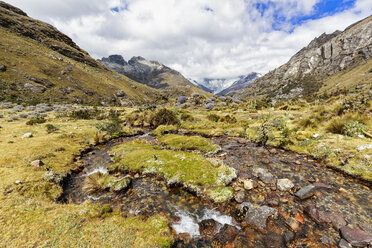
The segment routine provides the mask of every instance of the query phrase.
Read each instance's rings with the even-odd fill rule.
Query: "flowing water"
[[[348,178],[328,169],[310,157],[278,149],[266,149],[255,145],[244,139],[227,137],[211,138],[215,143],[221,146],[222,151],[217,154],[204,154],[209,158],[222,160],[227,165],[234,167],[239,173],[239,179],[243,180],[252,178],[258,182],[258,187],[244,193],[242,201],[250,202],[256,206],[268,205],[278,210],[280,218],[274,219],[269,219],[265,230],[253,227],[243,222],[236,213],[239,204],[235,201],[218,205],[204,201],[180,187],[168,187],[164,181],[158,178],[132,174],[134,178],[130,187],[126,192],[119,194],[104,193],[92,195],[87,195],[83,193],[82,187],[85,177],[94,173],[108,173],[107,168],[111,163],[110,150],[115,145],[130,141],[136,138],[144,139],[153,144],[157,144],[156,139],[147,133],[146,135],[116,139],[104,145],[97,147],[80,157],[85,169],[72,177],[65,187],[65,201],[80,203],[88,200],[104,204],[109,204],[115,210],[119,210],[126,216],[149,216],[160,213],[164,214],[169,217],[170,225],[177,235],[173,247],[220,247],[232,244],[236,247],[334,247],[339,239],[339,233],[329,224],[316,223],[304,214],[304,208],[309,205],[313,205],[327,213],[336,213],[344,217],[349,224],[362,226],[367,228],[371,226],[372,201],[370,195],[370,188],[353,179]],[[317,192],[315,197],[302,201],[298,199],[291,193],[277,190],[275,184],[264,184],[257,179],[253,172],[255,168],[264,168],[278,178],[289,178],[297,189],[313,183],[326,183],[326,189]],[[189,234],[184,238],[183,233]]]

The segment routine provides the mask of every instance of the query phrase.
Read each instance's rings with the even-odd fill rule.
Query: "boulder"
[[[353,246],[358,247],[365,247],[372,244],[372,235],[369,234],[359,229],[354,229],[347,226],[345,226],[340,229],[341,235],[341,236]]]
[[[30,165],[32,166],[39,167],[44,165],[44,163],[40,160],[35,160],[31,162]]]
[[[30,132],[26,133],[21,136],[22,139],[29,138],[33,137],[33,134]]]
[[[265,229],[266,227],[266,223],[268,218],[271,217],[277,218],[279,212],[275,209],[267,206],[264,206],[256,207],[249,203],[245,202],[245,203],[240,204],[239,208],[242,210],[245,215],[246,216],[244,220],[247,224],[252,225],[261,229]]]
[[[273,183],[275,182],[275,178],[273,174],[272,174],[266,170],[262,168],[254,168],[253,173],[253,175],[258,177],[260,180],[266,184]]]
[[[187,99],[187,97],[185,96],[180,96],[177,100],[177,104],[181,104],[186,103]]]
[[[44,93],[46,89],[43,87],[36,86],[32,84],[28,83],[26,83],[22,86],[24,86],[24,88],[28,89],[35,93]]]

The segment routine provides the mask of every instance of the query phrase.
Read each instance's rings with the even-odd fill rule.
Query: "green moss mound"
[[[212,152],[214,153],[220,150],[221,148],[208,139],[198,136],[183,136],[179,135],[169,134],[159,138],[159,141],[165,144],[169,147],[173,149],[190,150],[198,150],[206,152]]]

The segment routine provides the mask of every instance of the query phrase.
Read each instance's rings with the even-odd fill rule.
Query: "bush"
[[[30,125],[41,124],[46,122],[46,119],[43,117],[36,117],[38,118],[31,119],[26,122],[26,125]]]
[[[368,116],[364,114],[354,113],[349,113],[340,117],[336,117],[334,118],[329,122],[326,130],[329,132],[337,134],[346,134],[345,131],[345,127],[348,125],[349,128],[355,129],[356,128],[358,131],[358,127],[357,127],[352,128],[352,125],[354,125],[359,126],[359,131],[361,126],[360,124],[364,125],[363,126],[368,124],[369,118]],[[359,124],[357,125],[355,124],[357,123]],[[351,129],[350,132],[352,132]],[[351,123],[355,122],[352,124]]]
[[[220,118],[221,117],[215,114],[209,114],[207,117],[207,119],[213,122],[218,122]]]
[[[181,120],[184,121],[190,121],[190,122],[194,121],[194,118],[191,114],[187,113],[182,113],[180,117]]]
[[[357,121],[351,121],[344,125],[343,129],[343,133],[348,136],[353,137],[364,133],[362,132],[365,131],[366,127],[366,126],[361,123],[360,123]]]
[[[227,123],[232,124],[237,122],[237,119],[233,116],[227,115],[225,116],[224,116],[220,118],[219,119],[220,122],[224,122]]]
[[[58,128],[51,124],[46,124],[45,126],[47,130],[47,133],[52,133],[58,130]]]
[[[151,126],[156,127],[160,126],[161,125],[179,125],[180,123],[180,122],[175,113],[170,110],[163,108],[164,109],[160,109],[151,120]]]
[[[122,136],[123,134],[122,121],[121,121],[119,112],[112,110],[110,110],[108,117],[110,121],[111,122],[96,125],[96,127],[99,131],[103,131],[107,133],[109,136],[113,137],[113,138]],[[99,138],[98,136],[94,138],[97,139],[95,138]]]

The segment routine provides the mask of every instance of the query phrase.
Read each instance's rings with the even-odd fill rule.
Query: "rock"
[[[293,188],[294,186],[294,184],[289,179],[285,178],[283,179],[278,179],[277,182],[277,188],[281,191],[287,191]]]
[[[285,223],[292,231],[297,232],[301,230],[302,223],[295,219],[296,218],[289,217],[285,219]]]
[[[325,234],[326,235],[323,235],[320,239],[320,240],[323,244],[328,245],[334,243],[334,242],[330,237]]]
[[[7,70],[6,66],[0,63],[0,72],[5,72]]]
[[[211,219],[206,219],[208,220],[204,220],[199,223],[199,231],[202,237],[203,236],[205,238],[214,238],[215,234],[216,236],[216,231],[218,227],[218,223],[215,220]]]
[[[315,222],[320,223],[330,223],[331,221],[330,216],[324,212],[318,209],[313,205],[308,205],[310,206],[305,207],[305,211]]]
[[[44,93],[46,89],[43,87],[36,86],[32,84],[28,83],[25,83],[23,86],[28,89],[35,93]]]
[[[247,180],[243,180],[243,186],[245,190],[250,190],[257,186],[257,184],[254,180],[250,179],[245,179]]]
[[[119,97],[126,97],[127,96],[125,92],[121,90],[119,90],[116,92],[116,96]]]
[[[185,96],[180,96],[177,100],[177,104],[181,104],[186,103],[187,99],[187,97]]]
[[[275,182],[275,178],[271,173],[266,171],[265,169],[261,168],[254,168],[253,171],[253,175],[257,176],[262,181],[266,184],[272,183]]]
[[[219,238],[223,243],[232,242],[233,242],[237,235],[238,235],[238,231],[236,227],[226,224],[221,228]]]
[[[372,144],[366,144],[362,145],[360,145],[356,148],[359,152],[360,151],[367,149],[372,149]]]
[[[21,139],[28,138],[34,137],[33,136],[31,132],[29,132],[24,134],[20,137],[23,138]]]
[[[117,180],[111,185],[110,186],[111,191],[115,192],[119,192],[124,190],[127,189],[132,181],[133,178],[129,175]]]
[[[268,195],[267,195],[266,199],[266,203],[270,206],[279,206],[280,200],[279,195],[277,193],[273,192],[272,192]]]
[[[313,196],[316,190],[316,187],[312,185],[307,185],[309,186],[306,186],[302,188],[298,191],[295,193],[295,197],[296,196],[302,200],[304,200]]]
[[[319,189],[332,189],[332,187],[326,184],[322,183],[315,183],[312,185]]]
[[[21,184],[23,183],[19,180],[17,180],[16,179],[15,184]]]
[[[206,109],[211,110],[215,107],[215,104],[213,103],[207,103],[205,106]]]
[[[341,236],[353,246],[360,247],[364,247],[372,244],[372,235],[368,234],[365,232],[359,229],[354,229],[347,226],[345,226],[340,229],[341,235]]]
[[[239,191],[234,194],[234,199],[235,197],[236,202],[241,203],[245,200],[245,195],[243,191]]]
[[[31,162],[30,165],[32,166],[39,167],[44,165],[44,163],[40,160],[35,160]]]
[[[184,242],[184,244],[189,244],[191,240],[191,237],[189,233],[180,233],[178,236],[178,238]]]
[[[338,244],[338,247],[341,248],[352,248],[352,245],[348,243],[345,239],[341,239]]]
[[[333,213],[335,214],[331,214],[331,216],[330,216],[333,227],[337,230],[338,230],[342,227],[347,225],[347,223],[343,216],[339,214]]]
[[[266,206],[254,207],[253,205],[249,204],[245,204],[245,206],[243,206],[243,210],[247,212],[246,213],[245,221],[247,224],[255,226],[259,228],[264,229],[266,228],[266,222],[268,218],[272,216],[275,218],[278,216],[278,212],[276,209]]]

